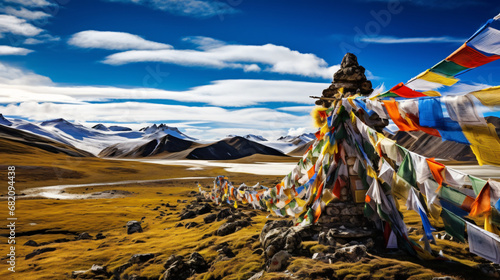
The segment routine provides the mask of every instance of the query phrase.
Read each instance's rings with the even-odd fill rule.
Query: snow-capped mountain
[[[249,140],[257,142],[261,142],[268,141],[267,139],[262,136],[259,135],[249,134],[243,136],[233,135],[231,134],[226,137],[230,138],[237,137],[242,137]]]
[[[163,125],[158,126],[154,125],[149,128],[155,128],[144,131],[134,131],[129,128],[121,126],[113,126],[107,127],[101,123],[91,128],[78,124],[70,122],[61,118],[42,122],[31,122],[19,119],[7,119],[0,114],[0,124],[42,136],[62,143],[71,145],[77,148],[91,153],[97,155],[105,148],[117,143],[124,143],[129,142],[133,145],[141,144],[151,141],[152,139],[164,137],[166,135],[171,135],[181,139],[187,139],[191,140],[195,139],[185,135],[176,128]]]
[[[298,136],[294,136],[286,135],[288,136],[283,136],[277,139],[277,141],[284,142],[294,143],[297,142],[297,144],[302,144],[307,143],[311,141],[316,139],[315,134],[313,133],[305,133]]]
[[[12,125],[12,123],[8,120],[5,118],[4,117],[1,113],[0,116],[0,124],[8,126]]]
[[[161,124],[159,125],[153,124],[152,126],[148,126],[140,129],[139,131],[144,133],[146,138],[150,139],[153,139],[162,137],[166,135],[170,135],[180,139],[187,140],[192,140],[190,141],[197,140],[197,139],[188,136],[179,131],[176,127],[171,127],[165,124]]]

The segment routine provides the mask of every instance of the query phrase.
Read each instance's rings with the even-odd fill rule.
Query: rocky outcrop
[[[140,222],[134,220],[132,221],[127,222],[126,226],[127,232],[127,234],[130,234],[143,232],[143,230]]]
[[[188,278],[196,273],[200,273],[204,272],[209,268],[203,256],[194,251],[186,262],[182,256],[172,255],[169,258],[165,263],[164,266],[167,269],[164,273],[160,279],[165,280],[183,280]]]

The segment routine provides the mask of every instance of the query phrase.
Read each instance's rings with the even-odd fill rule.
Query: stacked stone
[[[354,167],[356,161],[356,157],[347,157],[346,162],[348,166],[348,174],[349,178],[341,178],[349,183],[341,189],[339,198],[329,203],[325,208],[318,222],[319,230],[326,232],[332,229],[343,227],[348,230],[354,230],[372,228],[372,223],[365,218],[363,213],[364,205],[364,199],[366,195],[366,191]],[[358,94],[363,95],[369,95],[373,91],[371,82],[365,77],[365,68],[359,65],[356,57],[353,53],[348,53],[342,58],[341,67],[333,76],[333,82],[322,94],[322,99],[317,100],[315,104],[326,107],[330,107],[333,101]]]
[[[357,63],[357,57],[351,53],[347,53],[343,58],[340,69],[333,75],[333,82],[328,88],[323,91],[322,95],[323,99],[316,100],[316,105],[323,106],[327,108],[331,106],[332,100],[351,96],[357,94],[368,95],[373,91],[371,82],[365,77],[365,68]],[[343,95],[339,90],[343,87]]]

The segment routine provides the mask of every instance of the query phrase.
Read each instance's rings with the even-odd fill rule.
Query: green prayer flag
[[[445,227],[445,231],[452,236],[462,242],[465,243],[465,222],[459,217],[450,211],[449,211],[444,208],[443,209],[441,213],[441,217],[443,220]]]
[[[443,60],[431,68],[429,69],[433,72],[443,74],[449,76],[454,76],[459,73],[465,70],[469,69],[469,68],[459,65],[454,62],[445,60]]]
[[[466,197],[466,195],[452,188],[443,185],[440,190],[440,197],[454,204],[459,207],[461,207]]]
[[[417,183],[416,172],[413,166],[413,165],[410,154],[406,152],[406,154],[403,161],[400,166],[397,172],[398,175],[406,181],[412,186],[417,188]]]
[[[479,178],[468,175],[472,183],[472,187],[476,195],[478,195],[484,186],[486,185],[487,181]]]

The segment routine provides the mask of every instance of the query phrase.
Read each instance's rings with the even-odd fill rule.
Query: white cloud
[[[60,41],[60,37],[49,35],[51,34],[42,34],[34,37],[28,38],[23,42],[23,44],[32,45],[46,43],[51,42],[55,42]]]
[[[304,127],[300,127],[296,128],[290,128],[288,131],[287,135],[290,136],[299,136],[305,133],[307,132],[305,131],[310,131],[310,128]]]
[[[34,51],[32,50],[26,49],[24,48],[7,46],[3,45],[0,45],[0,55],[26,55],[32,52]]]
[[[3,87],[7,85],[21,85],[25,86],[44,85],[54,85],[50,78],[36,74],[32,72],[23,70],[19,68],[8,65],[0,62],[0,87]],[[6,99],[7,102],[16,102],[16,94],[14,91],[18,91],[15,87],[10,89],[13,91],[8,90],[0,90],[0,99]],[[26,92],[29,94],[36,94],[36,91],[32,92]],[[23,101],[20,98],[19,101]],[[35,88],[32,89],[35,90]]]
[[[165,11],[175,15],[203,18],[207,18],[215,16],[221,16],[225,14],[233,14],[239,11],[224,1],[200,0],[109,0],[107,1],[118,2],[132,3],[150,7],[154,9]]]
[[[36,120],[44,120],[61,117],[73,121],[88,123],[100,122],[141,123],[157,123],[165,120],[171,125],[192,129],[190,135],[202,139],[222,137],[230,133],[237,134],[251,133],[271,137],[285,135],[290,128],[303,127],[310,124],[310,116],[290,106],[288,110],[263,108],[262,104],[269,102],[288,102],[300,104],[311,104],[312,100],[307,96],[320,92],[329,85],[325,83],[298,82],[282,80],[278,81],[260,80],[222,80],[183,91],[169,91],[147,88],[131,88],[80,86],[63,86],[55,84],[48,78],[0,62],[0,103],[9,105],[0,107],[0,112],[7,116],[14,116]],[[161,99],[187,102],[186,105],[171,105],[148,103],[148,99]],[[189,102],[203,103],[207,105],[189,106]],[[130,102],[115,102],[116,99],[128,99]],[[104,101],[94,104],[90,101]],[[247,109],[243,106],[254,106]]]
[[[281,107],[277,108],[277,110],[290,112],[303,113],[310,113],[315,106],[313,105],[309,106],[297,106]],[[310,100],[312,100],[311,98]]]
[[[196,45],[199,49],[206,50],[213,48],[222,46],[227,44],[225,42],[212,38],[204,36],[190,36],[183,38],[183,42],[184,41],[190,42]]]
[[[319,77],[327,79],[331,79],[335,71],[339,69],[338,65],[330,66],[322,59],[311,53],[301,53],[283,46],[278,46],[273,44],[259,45],[220,45],[212,45],[202,50],[177,50],[173,49],[161,50],[132,50],[118,53],[107,56],[103,62],[112,65],[119,65],[138,62],[160,62],[180,65],[185,66],[196,66],[216,68],[239,68],[248,71],[260,71],[262,65],[266,71],[283,74],[291,74],[312,77]],[[206,36],[203,40],[207,40]]]
[[[0,15],[0,36],[3,36],[3,34],[8,33],[25,36],[34,36],[39,34],[44,30],[36,27],[29,23],[27,23],[25,19],[21,19],[11,15]]]
[[[46,0],[4,0],[7,2],[14,3],[25,6],[30,7],[44,7],[52,5],[53,4]]]
[[[48,14],[41,11],[32,11],[27,9],[21,6],[19,10],[13,7],[8,6],[3,9],[3,11],[7,14],[15,16],[19,18],[23,18],[29,20],[37,20],[45,18],[52,16]]]
[[[459,38],[447,36],[435,37],[413,37],[403,38],[391,36],[378,36],[374,37],[364,37],[360,40],[367,43],[390,44],[395,44],[418,43],[461,43],[465,42],[468,38]]]
[[[82,48],[93,48],[113,50],[128,50],[132,49],[137,50],[150,50],[169,49],[173,47],[167,44],[159,43],[143,39],[142,37],[133,34],[122,32],[100,31],[92,30],[87,30],[75,34],[69,39],[68,44]]]
[[[4,106],[0,106],[0,112],[7,116],[13,115],[40,121],[50,119],[62,117],[70,121],[87,122],[119,122],[123,123],[144,122],[165,122],[182,124],[184,122],[202,122],[208,124],[208,128],[201,128],[205,133],[201,138],[207,140],[206,132],[213,133],[209,130],[233,127],[238,128],[240,132],[251,130],[265,132],[287,131],[290,127],[301,127],[310,122],[310,116],[297,116],[265,108],[249,108],[230,110],[218,107],[206,106],[190,106],[157,104],[138,102],[86,104],[66,104],[46,102],[42,103],[34,102],[22,102],[18,104],[11,104]],[[192,135],[197,137],[200,135]],[[217,135],[220,137],[225,135]]]

